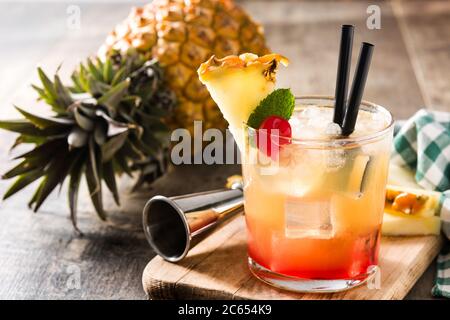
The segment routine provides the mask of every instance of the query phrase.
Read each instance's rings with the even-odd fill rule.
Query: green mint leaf
[[[263,99],[250,115],[248,120],[247,125],[253,128],[259,128],[262,123],[267,117],[272,116],[278,116],[283,118],[289,120],[293,112],[295,104],[295,98],[290,89],[278,89],[270,93],[267,97]]]

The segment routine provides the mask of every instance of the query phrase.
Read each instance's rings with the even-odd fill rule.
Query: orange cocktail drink
[[[366,103],[361,104],[355,131],[348,137],[333,136],[328,127],[333,113],[333,99],[315,97],[298,99],[295,112],[290,121],[293,136],[289,143],[272,143],[272,153],[263,152],[257,147],[258,131],[246,126],[246,145],[243,156],[244,193],[248,243],[249,265],[255,275],[265,281],[280,287],[301,291],[334,291],[346,289],[361,283],[377,269],[380,236],[392,133],[392,118],[389,112],[377,105]]]

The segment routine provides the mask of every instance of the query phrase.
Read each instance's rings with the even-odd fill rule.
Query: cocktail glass
[[[393,129],[393,118],[385,108],[369,102],[362,102],[359,112],[369,118],[362,127],[357,128],[354,135],[347,137],[306,138],[300,139],[293,138],[289,143],[272,143],[273,151],[269,156],[258,147],[258,131],[244,125],[245,145],[242,158],[244,183],[245,213],[248,239],[248,263],[253,274],[265,282],[280,288],[303,292],[333,292],[345,290],[360,285],[377,272],[378,257],[385,191]],[[296,98],[296,108],[293,116],[302,115],[306,107],[333,108],[334,102],[332,97],[315,96]],[[266,139],[279,139],[273,136]],[[292,131],[296,130],[294,121]]]

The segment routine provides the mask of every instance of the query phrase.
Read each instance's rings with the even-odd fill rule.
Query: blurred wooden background
[[[398,118],[406,118],[422,107],[450,111],[450,1],[255,1],[240,1],[254,18],[264,25],[269,45],[273,50],[289,57],[293,63],[280,73],[280,86],[290,86],[296,94],[333,94],[335,82],[340,25],[348,22],[357,26],[353,59],[357,58],[359,43],[364,40],[374,43],[376,48],[364,98],[384,105]],[[210,189],[222,185],[226,176],[239,171],[239,166],[222,166],[178,167],[151,187],[136,194],[128,194],[130,180],[122,180],[123,207],[118,209],[106,198],[111,220],[106,223],[99,221],[92,209],[86,193],[80,195],[79,224],[84,233],[82,238],[74,233],[69,219],[65,191],[51,196],[36,215],[30,212],[26,206],[33,187],[0,204],[0,299],[110,298],[129,299],[145,298],[141,283],[141,274],[146,264],[154,254],[147,244],[141,229],[141,210],[146,200],[156,193],[171,195]],[[12,108],[12,103],[32,109],[35,96],[29,85],[37,82],[35,67],[40,64],[50,74],[62,63],[61,74],[66,77],[81,59],[95,52],[113,26],[125,18],[134,2],[65,2],[0,1],[0,118],[13,118],[18,115]],[[407,298],[431,298],[430,291],[434,275],[434,266],[431,266]],[[12,165],[7,151],[13,140],[13,134],[0,131],[0,172]],[[369,30],[366,26],[367,8],[374,3],[381,8],[381,30]],[[81,28],[75,31],[67,27],[68,8],[71,4],[81,7]],[[81,279],[80,287],[66,285],[78,271]],[[0,195],[11,182],[0,180]]]

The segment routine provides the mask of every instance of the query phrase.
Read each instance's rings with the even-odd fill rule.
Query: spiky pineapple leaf
[[[3,201],[4,200],[10,197],[27,186],[31,183],[40,178],[44,174],[44,170],[37,169],[24,174],[23,174],[16,179],[14,183],[10,186],[6,192],[3,197]]]
[[[122,104],[128,104],[134,107],[140,108],[139,107],[141,106],[143,98],[137,95],[126,95],[128,96],[124,96],[121,101]]]
[[[92,118],[96,117],[96,112],[98,111],[97,101],[98,100],[94,99],[96,101],[88,102],[82,102],[77,105],[77,108],[86,116],[90,118]]]
[[[101,146],[106,142],[107,136],[107,124],[99,122],[99,123],[96,124],[94,131],[94,139],[96,143],[100,146]]]
[[[124,66],[123,66],[116,72],[111,81],[111,85],[114,86],[125,80],[127,77],[127,68]]]
[[[34,164],[32,164],[28,161],[27,160],[23,160],[17,165],[2,175],[3,180],[4,179],[9,179],[15,177],[19,175],[24,174],[38,168],[38,166]]]
[[[38,67],[38,74],[40,79],[43,86],[43,93],[40,89],[39,91],[35,85],[34,89],[38,91],[38,93],[42,99],[51,106],[53,111],[59,114],[65,112],[65,105],[61,104],[61,100],[58,97],[58,91],[55,84],[50,80],[42,69]]]
[[[130,121],[127,125],[127,123],[120,122],[113,119],[107,115],[104,111],[98,110],[96,112],[96,116],[103,118],[106,121],[107,125],[106,136],[108,137],[112,137],[125,132],[129,130],[130,129],[136,129],[134,124]]]
[[[133,115],[125,110],[123,109],[125,108],[120,108],[117,116],[124,119],[123,120],[123,121],[128,123],[135,124],[137,119],[134,118]]]
[[[89,57],[87,60],[87,65],[89,72],[93,77],[96,80],[100,82],[103,81],[102,72],[95,65]]]
[[[73,120],[67,118],[63,118],[49,117],[38,116],[27,111],[19,107],[15,106],[16,110],[17,110],[27,119],[33,124],[37,127],[41,129],[46,129],[50,128],[55,129],[59,128],[63,130],[66,129],[74,124]]]
[[[143,174],[141,173],[138,177],[138,178],[134,184],[131,189],[132,192],[135,192],[145,184],[146,180],[147,177]]]
[[[45,171],[45,176],[42,182],[42,187],[34,203],[33,211],[37,211],[45,200],[56,187],[59,184],[63,183],[73,163],[77,158],[77,153],[72,151],[68,152],[62,152],[57,154],[47,167]]]
[[[119,151],[115,153],[114,158],[115,164],[116,164],[118,168],[120,173],[125,173],[130,177],[134,176],[132,174],[132,170],[127,160],[127,156],[123,150],[121,148]]]
[[[129,85],[130,85],[130,81],[129,79],[125,79],[125,80],[119,83],[110,89],[99,99],[98,98],[98,103],[107,107],[111,114],[115,114],[117,106],[118,106],[121,101],[122,98],[127,94]]]
[[[35,213],[37,211],[50,193],[56,187],[58,183],[53,180],[48,182],[49,178],[45,176],[43,180],[42,180],[38,190],[40,190],[39,191],[36,196],[33,196],[33,201],[30,205]]]
[[[78,69],[78,70],[73,73],[72,76],[72,80],[77,84],[79,88],[79,92],[83,93],[84,92],[90,92],[89,84],[89,80],[87,77],[87,71],[83,64],[81,62]]]
[[[101,73],[102,77],[102,81],[106,81],[105,80],[103,77],[103,72],[104,64],[102,60],[97,56],[96,58],[95,56],[95,62],[93,61],[94,64],[99,72]]]
[[[142,138],[138,139],[136,136],[132,135],[130,135],[129,142],[136,148],[143,151],[144,152],[148,155],[150,155],[155,156],[157,152],[156,149],[152,148],[149,144],[143,142],[144,139]]]
[[[169,130],[168,126],[160,121],[158,122],[148,123],[147,126],[148,130],[146,131],[154,133],[159,132],[168,132]]]
[[[91,137],[89,141],[89,150],[88,148],[89,156],[88,163],[90,163],[90,167],[92,172],[95,183],[95,190],[99,190],[101,187],[101,180],[100,176],[99,171],[101,160],[99,161],[100,156],[102,156],[100,152],[98,152],[95,143],[94,139]]]
[[[100,97],[106,93],[110,88],[110,86],[102,82],[95,79],[90,75],[88,77],[88,92],[89,92],[95,97]]]
[[[110,161],[116,152],[120,149],[121,149],[127,138],[128,134],[128,132],[124,132],[111,138],[101,146],[102,158],[104,162],[106,162]]]
[[[100,166],[101,160],[98,156],[99,152],[96,152],[94,143],[92,138],[89,144],[89,159],[86,166],[86,171],[85,175],[91,200],[97,213],[102,220],[106,220],[106,215],[104,211],[102,199],[102,191],[100,173]]]
[[[77,71],[76,71],[72,73],[71,78],[72,82],[72,86],[69,89],[72,94],[80,94],[85,92],[85,90],[83,87],[83,85],[80,80],[79,75]]]
[[[53,84],[42,69],[43,68],[38,67],[37,70],[38,70],[38,74],[42,84],[43,84],[45,91],[46,92],[48,97],[54,101],[58,98],[57,93],[55,89]]]
[[[64,112],[73,102],[73,100],[70,95],[69,91],[62,83],[58,75],[56,74],[55,73],[54,80],[54,86],[58,96],[57,100],[59,105],[63,106]]]
[[[160,124],[161,122],[161,115],[154,115],[150,114],[138,109],[136,112],[142,121],[144,123],[149,126],[150,126],[153,124]],[[167,126],[164,127],[167,129]]]
[[[113,68],[112,64],[111,59],[106,59],[105,64],[104,62],[102,73],[103,71],[103,78],[106,83],[110,84],[113,78]]]
[[[46,91],[44,89],[37,86],[33,84],[30,86],[38,93],[39,99],[41,99],[45,101],[49,104],[50,100],[48,96],[47,95]]]
[[[141,150],[137,148],[131,143],[127,140],[124,144],[122,148],[125,153],[129,157],[136,160],[146,158],[146,155]]]
[[[50,158],[52,157],[52,153],[54,150],[58,150],[62,147],[64,147],[65,143],[64,139],[53,139],[45,142],[37,146],[31,150],[23,153],[13,158],[15,160],[21,158],[27,158],[28,160],[29,161],[36,158]]]
[[[49,134],[55,130],[42,130],[37,127],[33,124],[25,120],[3,120],[5,121],[0,121],[0,128],[3,129],[14,132],[22,134],[29,136],[41,137],[51,135]]]
[[[69,204],[70,212],[70,216],[72,224],[75,229],[76,230],[81,233],[77,225],[77,208],[79,188],[82,175],[85,163],[85,158],[83,155],[75,162],[70,171],[70,175],[68,195]]]
[[[145,150],[150,154],[156,157],[158,153],[158,150],[162,150],[160,149],[167,146],[163,145],[163,141],[159,141],[155,136],[159,133],[157,132],[153,132],[149,130],[145,130],[140,139],[136,139],[132,142],[134,143],[138,143],[139,146]],[[165,133],[165,131],[160,131],[161,135]]]
[[[87,131],[93,131],[95,127],[95,123],[93,119],[89,117],[85,114],[84,113],[81,108],[78,107],[74,109],[74,115],[76,123],[84,130]]]
[[[10,149],[11,150],[12,150],[21,144],[35,144],[35,145],[44,143],[47,140],[43,137],[30,136],[24,135],[22,134],[17,137],[14,142]]]
[[[22,174],[29,171],[27,169],[39,168],[43,171],[54,157],[55,150],[57,152],[63,148],[65,148],[65,141],[61,139],[56,140],[50,140],[39,145],[33,149],[14,158],[15,159],[24,158],[23,162],[14,168],[3,175],[3,178],[7,179],[17,175]],[[23,163],[26,165],[26,168],[20,169],[19,167]]]
[[[28,203],[28,206],[31,210],[34,203],[35,203],[42,189],[44,184],[42,180],[38,187],[35,191],[32,197]]]
[[[120,200],[116,182],[114,169],[112,160],[107,162],[103,164],[103,178],[108,188],[113,195],[115,202],[119,207],[120,205]]]

